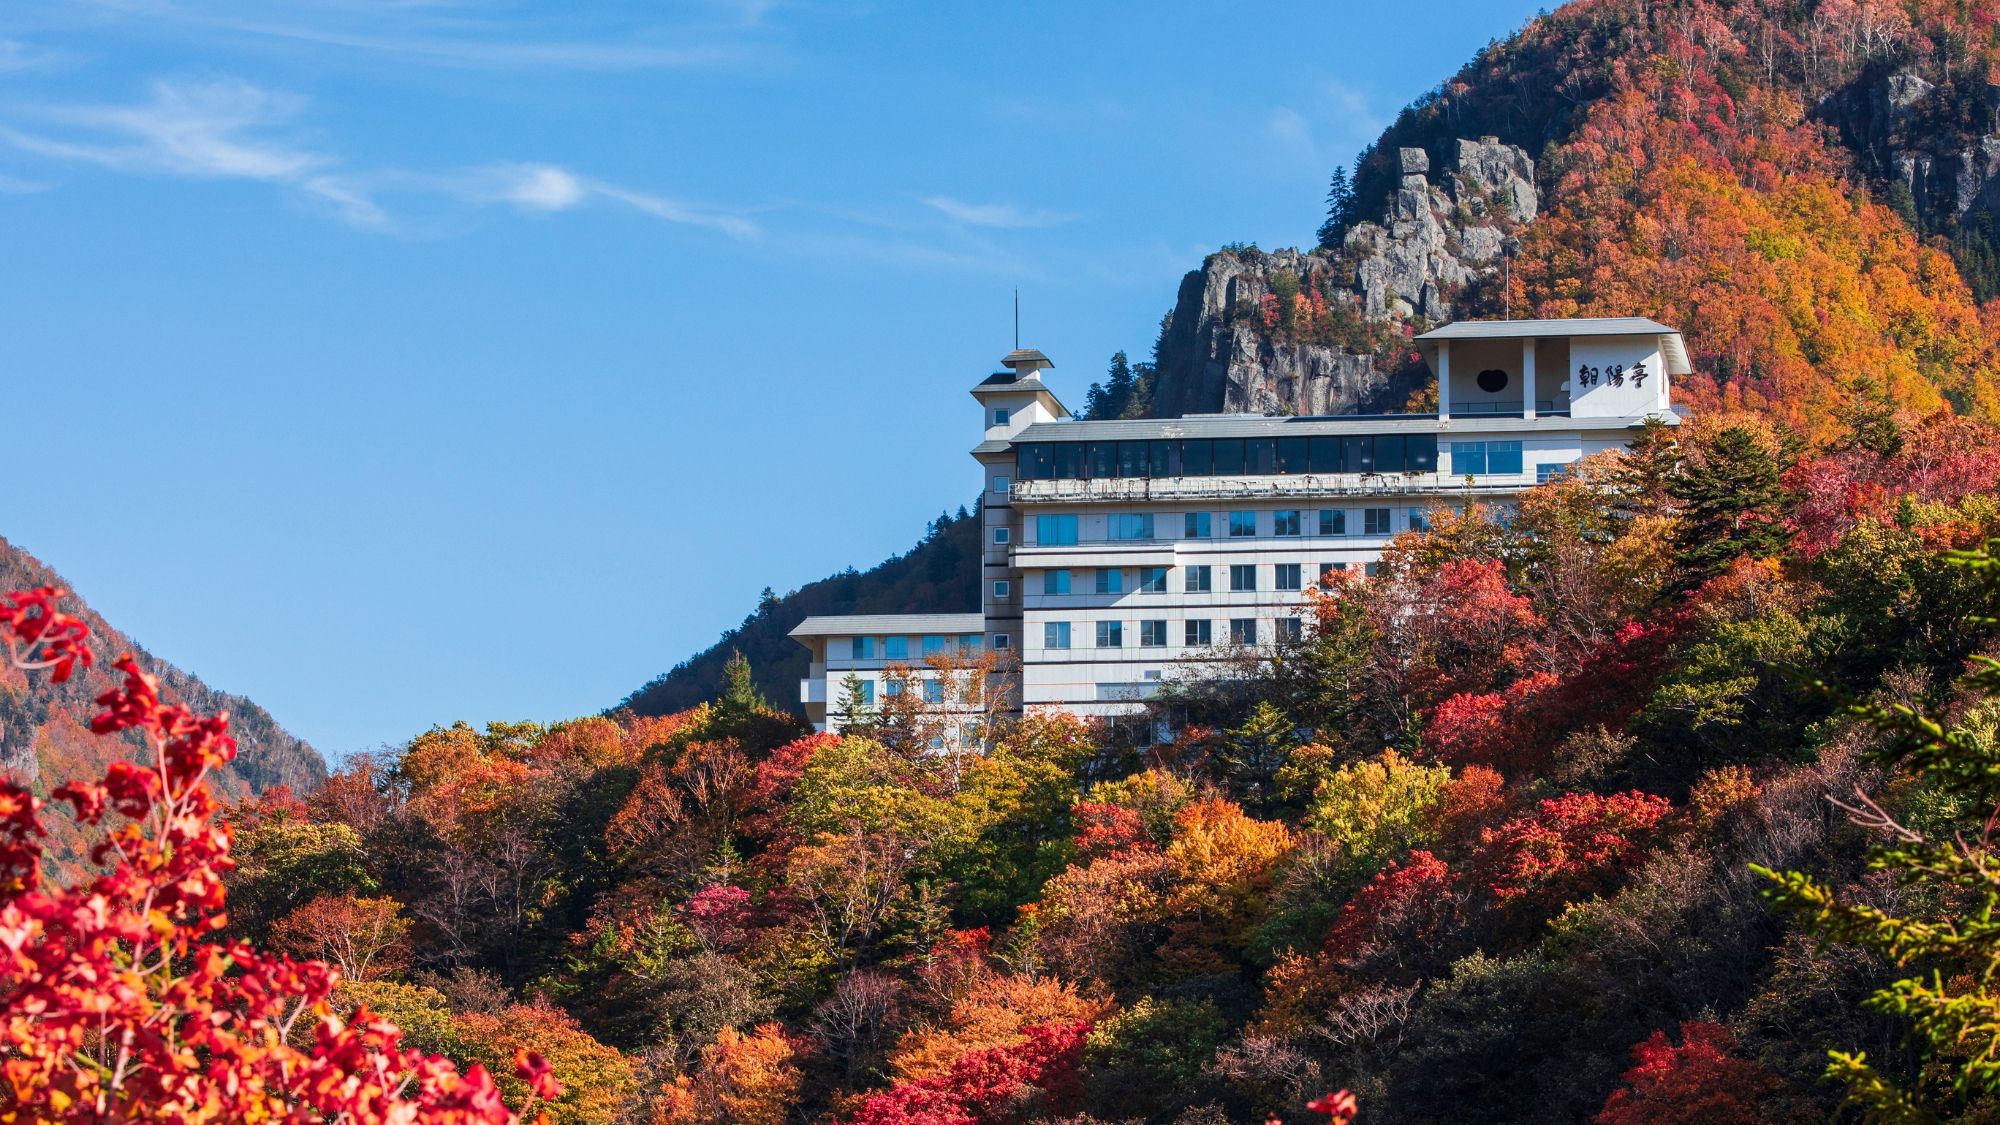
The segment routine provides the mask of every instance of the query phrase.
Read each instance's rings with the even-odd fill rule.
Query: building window
[[[1408,525],[1412,530],[1423,531],[1430,531],[1430,521],[1426,510],[1412,507],[1408,511]]]
[[[1380,569],[1380,562],[1370,562],[1365,564],[1364,569],[1364,575],[1369,578],[1373,578],[1378,576]]]
[[[1257,568],[1255,564],[1232,564],[1230,568],[1230,591],[1235,592],[1256,591],[1256,574]]]
[[[1067,622],[1045,622],[1044,627],[1044,648],[1068,650],[1071,646],[1071,625]]]
[[[1010,418],[1010,411],[1006,408],[995,408],[993,412],[993,424],[995,427],[1008,425]]]
[[[1319,565],[1319,581],[1321,585],[1326,585],[1330,580],[1332,575],[1336,572],[1341,572],[1347,570],[1347,564],[1343,562],[1324,562]]]
[[[1256,513],[1252,511],[1238,511],[1229,513],[1229,537],[1254,537],[1256,533]]]
[[[1044,570],[1042,578],[1042,590],[1045,595],[1068,595],[1071,591],[1071,572],[1066,569]]]
[[[992,583],[993,597],[997,600],[1005,600],[1011,597],[1011,582],[1006,580],[997,580]]]
[[[907,636],[891,636],[884,639],[884,657],[889,660],[907,660],[909,655],[908,640]]]
[[[1005,651],[1010,649],[1011,644],[1009,634],[998,633],[993,636],[993,648],[997,651]]]
[[[978,634],[966,634],[960,636],[959,645],[962,652],[978,652],[982,644],[982,636]]]
[[[1495,441],[1491,442],[1450,442],[1453,474],[1461,476],[1506,475],[1520,474],[1523,470],[1522,443],[1518,441]]]
[[[1276,620],[1277,637],[1282,642],[1299,642],[1303,636],[1303,623],[1298,617],[1286,617]]]
[[[1138,591],[1144,593],[1163,593],[1167,592],[1168,570],[1164,567],[1147,567],[1140,569]]]
[[[991,490],[994,494],[1003,495],[1008,493],[1011,482],[1010,477],[1003,475],[995,475],[991,481]]]
[[[1211,567],[1207,565],[1186,566],[1184,573],[1185,577],[1184,587],[1187,592],[1208,592],[1212,589],[1211,580]]]
[[[1167,622],[1163,620],[1146,620],[1140,622],[1140,647],[1164,647],[1167,643]]]
[[[1546,484],[1565,475],[1570,468],[1570,464],[1541,463],[1536,466],[1536,473],[1537,485]]]
[[[1347,512],[1343,510],[1321,510],[1318,515],[1319,534],[1323,536],[1347,535],[1346,518]]]
[[[1257,642],[1256,620],[1251,618],[1230,619],[1230,644],[1240,646],[1254,646]]]
[[[1095,623],[1096,639],[1096,648],[1117,648],[1122,647],[1122,621],[1100,621]]]
[[[1275,573],[1274,589],[1281,591],[1297,591],[1302,588],[1301,565],[1294,563],[1276,564],[1274,569]]]
[[[1095,571],[1095,593],[1100,594],[1117,594],[1122,593],[1122,570],[1115,568],[1101,568]]]
[[[884,681],[886,697],[892,699],[899,697],[903,694],[905,686],[902,680],[895,679],[889,679]]]
[[[1190,512],[1184,514],[1184,538],[1208,538],[1212,536],[1211,514],[1207,512]]]
[[[1212,622],[1208,620],[1195,620],[1191,619],[1184,622],[1184,635],[1186,647],[1206,647],[1212,645]]]
[[[992,532],[992,540],[995,545],[1004,545],[1009,543],[1011,538],[1011,529],[1004,527],[995,527]]]
[[[1150,540],[1154,538],[1154,517],[1150,514],[1118,514],[1110,517],[1110,537],[1114,540]]]
[[[1372,508],[1364,510],[1364,533],[1370,535],[1385,535],[1391,533],[1391,510],[1386,508]]]
[[[861,703],[865,705],[872,705],[875,701],[875,685],[873,680],[858,680],[859,689],[858,696]]]
[[[926,703],[934,704],[944,702],[944,685],[942,679],[932,678],[927,678],[923,681],[923,698]]]
[[[1299,536],[1301,532],[1301,522],[1299,510],[1279,510],[1273,513],[1273,535],[1282,537],[1287,536]]]
[[[852,639],[851,654],[853,660],[869,660],[875,657],[875,648],[874,637],[856,637]]]
[[[946,644],[946,638],[942,635],[924,635],[922,642],[922,654],[927,657],[944,651]]]
[[[1041,515],[1036,517],[1036,527],[1038,544],[1044,546],[1066,546],[1075,545],[1078,540],[1078,517],[1074,515]]]

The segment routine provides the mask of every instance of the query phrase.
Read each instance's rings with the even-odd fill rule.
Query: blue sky
[[[0,9],[0,413],[16,485],[0,496],[0,533],[56,567],[121,629],[217,686],[249,695],[331,756],[403,740],[436,722],[560,718],[602,709],[738,622],[766,584],[781,590],[906,549],[931,517],[974,497],[978,411],[966,392],[1011,345],[1011,293],[1021,289],[1023,340],[1056,360],[1053,382],[1074,406],[1114,349],[1145,353],[1181,275],[1222,242],[1309,242],[1326,181],[1405,103],[1534,13],[1529,3],[1242,4],[518,3],[441,0],[15,0]]]

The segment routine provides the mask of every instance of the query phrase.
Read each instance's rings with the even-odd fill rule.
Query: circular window
[[[1476,385],[1483,391],[1489,393],[1498,393],[1507,387],[1509,380],[1509,375],[1502,369],[1488,369],[1480,372],[1476,378]]]

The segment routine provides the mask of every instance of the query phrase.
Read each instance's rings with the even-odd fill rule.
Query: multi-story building
[[[1425,523],[1434,507],[1476,499],[1505,509],[1517,495],[1588,454],[1625,445],[1650,418],[1676,424],[1669,397],[1671,378],[1690,372],[1679,332],[1644,318],[1456,322],[1420,335],[1414,341],[1437,381],[1436,413],[1327,417],[1220,414],[1151,420],[1075,421],[1039,376],[1052,363],[1037,350],[1017,350],[971,392],[982,410],[984,438],[971,453],[982,469],[982,614],[809,618],[792,633],[815,654],[801,693],[814,723],[829,726],[828,694],[850,673],[878,682],[885,666],[920,664],[920,649],[942,637],[962,637],[1018,664],[1017,708],[1106,716],[1135,711],[1179,663],[1275,644],[1302,629],[1303,592],[1337,569],[1370,571],[1391,537]]]

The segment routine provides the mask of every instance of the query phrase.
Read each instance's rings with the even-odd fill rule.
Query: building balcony
[[[1245,477],[1142,477],[1014,481],[1010,496],[1016,504],[1044,504],[1126,502],[1165,502],[1300,497],[1327,498],[1384,499],[1396,496],[1450,494],[1473,497],[1511,494],[1536,484],[1532,473],[1480,476],[1468,484],[1466,476],[1435,472],[1370,474],[1298,474]]]
[[[826,684],[824,679],[816,679],[809,678],[800,680],[800,700],[802,704],[810,705],[815,704],[824,704],[826,700]]]

